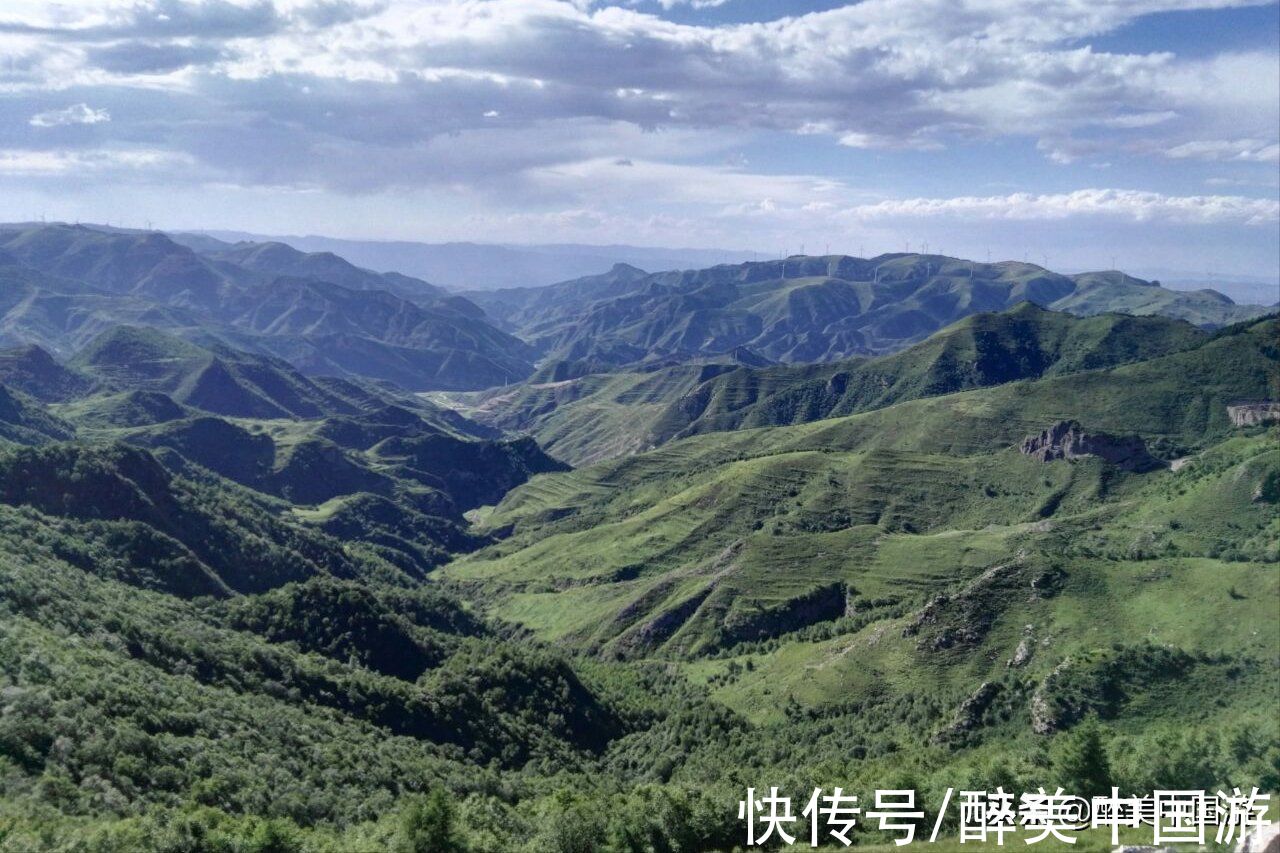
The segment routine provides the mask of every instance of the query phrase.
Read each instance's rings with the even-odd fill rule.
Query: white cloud
[[[0,173],[15,176],[121,175],[121,187],[156,176],[180,186],[305,189],[336,218],[355,204],[388,206],[415,193],[451,210],[447,228],[466,210],[481,210],[487,223],[555,236],[712,240],[733,243],[825,229],[862,229],[928,220],[957,231],[964,222],[1054,222],[1058,219],[1241,226],[1276,221],[1275,202],[1226,196],[1183,196],[1121,189],[891,200],[873,181],[890,182],[902,163],[924,164],[896,194],[965,193],[965,168],[984,144],[1009,161],[1010,190],[1038,186],[1036,170],[1052,171],[1049,188],[1110,163],[1107,182],[1167,190],[1150,169],[1125,172],[1139,160],[1180,159],[1179,172],[1213,169],[1263,187],[1280,151],[1280,74],[1273,52],[1249,50],[1191,59],[1161,51],[1105,52],[1088,42],[1160,12],[1248,5],[1254,0],[864,0],[826,11],[746,24],[681,24],[647,12],[655,5],[551,0],[88,0],[6,0],[0,14]],[[99,151],[67,151],[68,140],[91,136]],[[1021,156],[1028,144],[1039,145],[1040,159]],[[97,121],[90,134],[67,127]],[[798,158],[819,151],[811,167]]]
[[[661,198],[665,203],[722,206],[761,202],[801,205],[815,199],[856,194],[848,187],[820,176],[806,175],[774,175],[751,173],[728,166],[695,166],[629,158],[608,158],[602,157],[529,169],[524,176],[530,183],[551,193],[606,205],[614,198],[627,199]]]
[[[27,177],[53,177],[67,175],[81,178],[105,171],[129,170],[150,173],[165,169],[188,165],[192,162],[188,156],[166,151],[145,149],[123,150],[102,149],[73,151],[55,150],[0,149],[0,175]]]
[[[1254,139],[1242,139],[1240,140],[1198,140],[1181,144],[1165,150],[1166,156],[1177,159],[1190,158],[1215,161],[1234,161],[1264,163],[1280,163],[1280,144]]]
[[[1278,88],[1275,58],[1263,52],[1185,62],[1168,53],[1114,54],[1079,46],[1079,40],[1106,33],[1156,11],[1247,5],[1255,0],[1099,0],[1085,4],[1045,0],[863,0],[840,8],[767,22],[718,26],[680,25],[628,8],[542,0],[323,2],[319,0],[213,0],[209,2],[100,0],[67,6],[25,1],[8,4],[9,32],[45,48],[74,52],[43,71],[45,87],[133,85],[144,102],[184,95],[219,122],[227,109],[281,124],[304,118],[297,130],[349,141],[368,135],[364,98],[373,95],[372,106],[430,114],[421,134],[449,133],[480,125],[494,111],[512,125],[571,119],[632,122],[638,126],[823,133],[850,147],[931,149],[960,140],[1018,135],[1065,140],[1092,129],[1124,141],[1127,133],[1159,126],[1170,147],[1188,141],[1188,127],[1226,126],[1252,115],[1261,128],[1276,109],[1266,101]],[[308,120],[306,101],[328,101],[331,109]]]
[[[1060,220],[1078,217],[1107,217],[1131,221],[1177,224],[1211,224],[1264,225],[1280,221],[1280,201],[1237,196],[1173,196],[1152,192],[1118,189],[1085,189],[1069,193],[1049,194],[1015,193],[1003,196],[905,199],[885,201],[846,209],[846,215],[862,220],[939,218],[1005,220]]]
[[[51,110],[39,113],[30,118],[29,123],[32,127],[47,128],[71,125],[90,125],[110,121],[110,113],[104,109],[94,109],[83,103],[79,103],[60,110]]]

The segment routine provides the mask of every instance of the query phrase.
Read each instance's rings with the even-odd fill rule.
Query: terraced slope
[[[1236,440],[1225,408],[1230,401],[1276,393],[1275,320],[1227,332],[1194,349],[1106,370],[1091,371],[900,403],[867,413],[797,426],[698,436],[637,456],[535,480],[510,494],[485,522],[510,538],[451,565],[446,572],[500,612],[558,640],[593,652],[688,656],[839,619],[858,604],[910,589],[936,592],[1023,550],[1046,558],[1063,544],[1051,532],[1069,519],[1083,533],[1094,523],[1118,525],[1100,539],[1147,541],[1125,508],[1150,505],[1199,473],[1130,473],[1097,459],[1046,464],[1017,450],[1020,440],[1059,420],[1073,418],[1094,434],[1139,435],[1156,454],[1180,457]],[[1253,561],[1267,561],[1275,508],[1251,495],[1267,493],[1276,456],[1267,440],[1259,436],[1225,455],[1238,466],[1231,505],[1241,518],[1233,547]],[[1208,520],[1153,536],[1144,551],[1200,558],[1218,558],[1211,539],[1222,530]],[[884,562],[923,575],[879,577],[875,566]],[[1217,512],[1208,500],[1195,510],[1211,519]]]

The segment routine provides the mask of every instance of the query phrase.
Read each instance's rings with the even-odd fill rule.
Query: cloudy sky
[[[616,3],[574,0],[0,0],[0,219],[36,218],[435,241],[576,242],[720,247],[761,252],[930,250],[974,257],[1024,257],[1064,269],[1118,266],[1275,275],[1280,264],[1280,14],[1277,3],[1219,0],[649,0]]]

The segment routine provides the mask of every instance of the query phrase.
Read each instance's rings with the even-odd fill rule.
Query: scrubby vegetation
[[[747,787],[778,786],[803,800],[814,787],[915,788],[933,810],[947,787],[1097,790],[1237,786],[1280,790],[1280,651],[1276,427],[1231,425],[1225,404],[1277,394],[1274,318],[1206,334],[1165,320],[1069,321],[1028,308],[956,328],[904,355],[849,368],[898,391],[879,398],[842,390],[848,404],[791,406],[756,429],[713,430],[571,471],[528,438],[505,440],[433,407],[372,387],[343,386],[341,409],[230,414],[184,392],[181,405],[146,378],[79,383],[54,370],[48,395],[12,391],[0,451],[0,851],[595,851],[729,850],[743,841],[735,806]],[[1065,418],[1143,443],[1161,464],[1129,471],[1094,456],[1046,461],[1018,451],[1020,439]],[[650,413],[679,382],[658,371],[647,381],[614,384]],[[176,353],[154,335],[126,333],[108,342]],[[753,401],[775,413],[805,381]],[[889,840],[860,827],[860,847]],[[332,395],[334,386],[307,381],[308,394]],[[1001,368],[968,370],[986,352]]]

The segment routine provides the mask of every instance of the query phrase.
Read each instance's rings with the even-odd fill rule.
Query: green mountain
[[[133,234],[101,231],[83,226],[53,225],[0,230],[0,247],[19,263],[48,275],[82,282],[104,291],[157,300],[163,304],[191,308],[209,308],[217,305],[224,294],[232,292],[236,284],[248,280],[247,276],[230,267],[219,268],[204,262],[192,252],[174,243],[163,234],[152,232]]]
[[[218,414],[254,418],[311,418],[329,414],[350,414],[360,411],[355,401],[308,379],[282,360],[248,354],[217,345],[209,349],[152,329],[121,326],[100,335],[78,352],[69,363],[72,368],[89,375],[110,388],[165,392],[179,403]]]
[[[34,345],[58,357],[64,357],[104,332],[118,325],[139,325],[175,329],[199,327],[198,314],[187,308],[159,304],[146,298],[106,291],[75,281],[50,276],[28,267],[7,261],[0,254],[0,346],[20,349]]]
[[[1168,472],[1131,477],[1104,463],[1048,465],[1017,451],[1018,442],[1059,421],[1073,418],[1098,435],[1139,435],[1158,456],[1187,456],[1229,438],[1234,430],[1226,410],[1232,401],[1277,397],[1276,319],[1229,330],[1187,350],[1124,365],[903,402],[860,414],[783,428],[756,429],[698,436],[657,450],[531,483],[507,496],[485,523],[490,529],[513,532],[509,540],[454,563],[449,576],[486,587],[482,598],[551,639],[601,653],[646,654],[663,649],[685,655],[733,645],[764,629],[758,622],[794,628],[791,609],[828,622],[845,615],[831,581],[887,591],[896,585],[860,573],[885,542],[937,543],[944,561],[958,559],[952,548],[1009,548],[1015,542],[1041,546],[1047,559],[1062,542],[1057,520],[1069,516],[1086,525],[1102,504],[1117,500],[1120,515],[1167,491]],[[1271,508],[1261,501],[1252,503],[1240,530],[1251,560],[1265,560]],[[1242,501],[1270,481],[1269,462],[1239,458],[1249,474],[1234,481]],[[1185,556],[1211,557],[1211,535],[1222,529],[1209,501],[1196,511],[1207,513],[1205,531],[1172,534],[1174,539],[1203,537]],[[1276,459],[1266,440],[1248,442],[1247,458]],[[1184,553],[1156,538],[1154,552]],[[1150,487],[1154,492],[1134,498],[1130,490]],[[1136,520],[1123,526],[1136,534],[1142,525]],[[1043,538],[1033,528],[1049,518]]]
[[[34,445],[71,438],[74,434],[74,426],[50,413],[36,400],[22,393],[0,384],[0,446],[5,442],[24,445]]]
[[[657,421],[663,418],[672,402],[694,392],[705,379],[719,370],[733,370],[733,365],[710,366],[693,363],[648,370],[604,373],[592,371],[580,377],[546,382],[531,381],[509,388],[498,388],[483,392],[433,397],[443,405],[452,406],[469,419],[512,433],[532,435],[552,455],[574,465],[582,465],[653,448]]]
[[[193,410],[174,401],[172,397],[160,391],[134,390],[114,393],[97,393],[58,407],[64,416],[87,431],[146,426],[178,420],[193,414]]]
[[[352,576],[357,572],[336,541],[308,534],[301,526],[285,524],[248,495],[175,478],[151,453],[118,444],[95,446],[61,445],[16,450],[0,459],[0,503],[33,508],[45,516],[67,519],[82,531],[77,538],[86,539],[78,559],[88,571],[118,572],[119,579],[183,596],[257,592],[327,571]],[[121,558],[99,566],[93,559],[97,548]]]
[[[95,387],[94,380],[57,362],[48,352],[35,345],[0,350],[0,382],[37,398],[46,403],[63,402],[73,398],[88,395]]]
[[[1055,309],[1083,315],[1117,312],[1139,315],[1159,315],[1183,319],[1199,326],[1211,328],[1249,318],[1248,308],[1236,305],[1229,297],[1215,290],[1175,291],[1153,286],[1117,273],[1094,272],[1076,276],[1077,288],[1070,296],[1057,301],[1054,305]]]
[[[528,382],[515,388],[449,396],[445,401],[474,419],[510,431],[531,434],[552,453],[574,464],[594,462],[651,448],[678,437],[705,432],[804,422],[887,406],[896,402],[1009,382],[1108,367],[1186,349],[1205,341],[1209,334],[1184,322],[1164,318],[1109,315],[1081,318],[1023,302],[1004,312],[972,315],[905,350],[888,356],[808,365],[758,366],[730,356],[674,366],[587,375],[555,382]]]
[[[315,280],[357,290],[372,289],[376,290],[391,289],[401,290],[412,296],[436,301],[449,298],[448,292],[418,279],[396,274],[381,274],[359,268],[331,252],[306,253],[280,242],[240,243],[203,252],[203,257],[251,271],[269,280],[280,277]]]
[[[791,363],[821,362],[897,351],[970,314],[1004,310],[1022,301],[1084,315],[1121,311],[1183,318],[1211,328],[1265,314],[1260,306],[1238,306],[1219,294],[1175,292],[1119,273],[1089,273],[1068,277],[1031,264],[1012,262],[985,264],[935,255],[890,254],[872,258],[795,256],[782,260],[647,275],[622,265],[606,274],[536,289],[504,290],[470,294],[480,305],[553,359],[597,362],[619,366],[654,359],[717,354],[744,346],[770,360]]]
[[[1082,318],[1041,308],[1032,303],[1022,303],[1004,313],[971,315],[905,351],[876,359],[797,367],[789,366],[724,373],[705,382],[694,391],[672,404],[655,425],[654,442],[707,431],[804,422],[888,406],[894,403],[1011,382],[1108,368],[1188,349],[1203,343],[1210,336],[1185,322],[1163,318],[1107,314]]]
[[[518,380],[531,373],[533,352],[528,345],[489,324],[477,305],[408,276],[363,270],[331,254],[306,254],[280,244],[239,244],[200,254],[160,233],[111,231],[81,226],[0,226],[0,291],[0,344],[37,344],[57,354],[80,348],[91,338],[116,325],[136,324],[169,330],[192,340],[218,340],[241,349],[285,357],[307,372],[391,380],[415,389],[474,389]]]
[[[815,786],[919,790],[927,833],[946,788],[1028,790],[1114,784],[1126,792],[1243,786],[1280,791],[1279,659],[1280,447],[1264,401],[1280,400],[1280,320],[1270,317],[1209,331],[1169,318],[1109,315],[1081,318],[1016,304],[997,313],[976,312],[894,355],[817,365],[768,365],[756,350],[647,359],[627,371],[588,373],[572,358],[528,384],[467,395],[459,413],[377,383],[307,376],[281,360],[138,328],[119,328],[55,369],[28,351],[7,368],[55,403],[6,388],[0,393],[0,460],[0,851],[319,850],[728,851],[744,842],[736,807],[747,787],[777,786],[803,801]],[[855,830],[859,848],[893,848],[870,821]],[[502,436],[499,428],[557,436],[550,456],[531,437]],[[1079,849],[1111,850],[1109,832],[1084,832]]]

